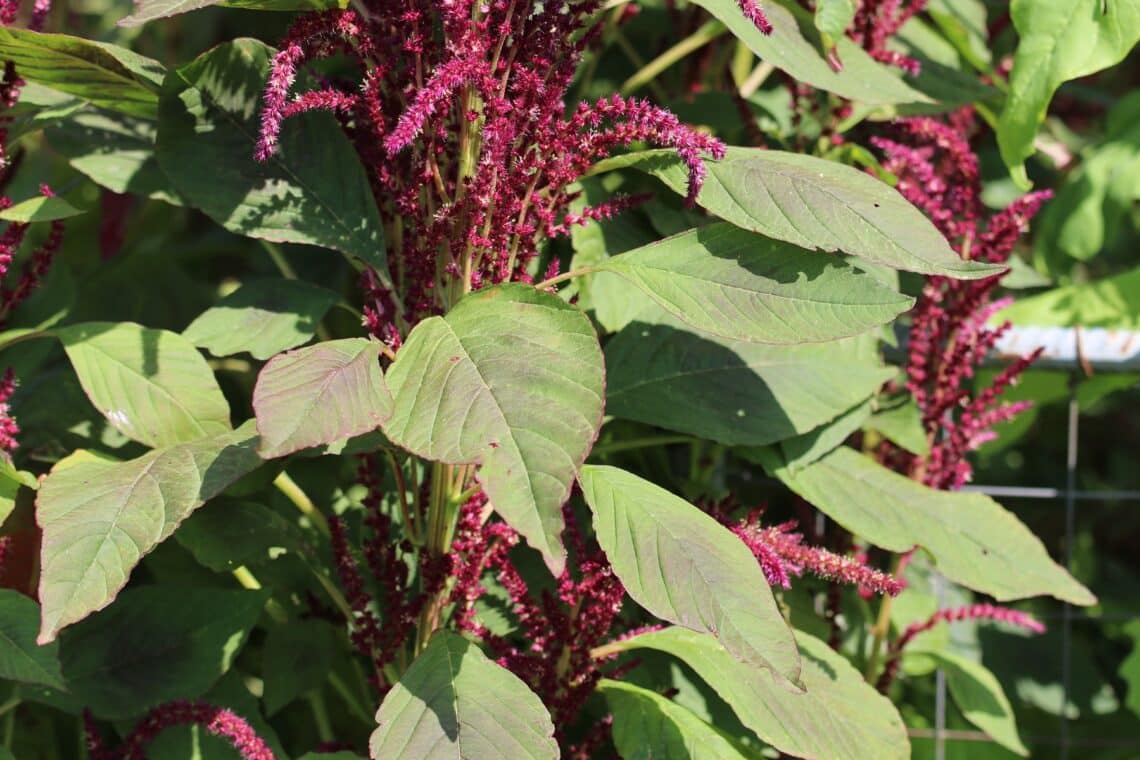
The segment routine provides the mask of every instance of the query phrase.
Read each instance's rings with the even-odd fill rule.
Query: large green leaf
[[[622,760],[653,760],[660,758],[675,760],[748,760],[756,755],[748,754],[708,723],[698,717],[692,712],[658,693],[624,682],[604,679],[598,683],[598,690],[605,695],[613,717],[613,741]]]
[[[513,760],[557,758],[559,754],[553,735],[554,728],[547,710],[538,697],[515,675],[491,661],[476,646],[459,635],[446,631],[437,631],[426,649],[412,664],[383,700],[376,715],[378,726],[370,739],[370,756],[375,760],[405,757],[427,760],[498,760],[509,757]]]
[[[951,695],[966,719],[985,732],[997,743],[1019,755],[1028,756],[1029,752],[1020,739],[1013,710],[997,678],[983,664],[945,650],[932,650],[917,646],[907,650],[907,658],[915,655],[931,658],[943,672]]]
[[[593,513],[595,536],[629,595],[655,616],[697,631],[714,634],[735,659],[753,666],[769,668],[782,679],[798,683],[801,665],[791,630],[780,613],[759,563],[741,540],[709,515],[668,491],[633,474],[614,467],[586,465],[578,475],[583,494]]]
[[[950,580],[1003,601],[1045,594],[1079,605],[1093,605],[1095,597],[1050,558],[1042,542],[1011,513],[981,493],[956,493],[935,490],[891,471],[849,447],[840,447],[812,464],[793,472],[784,467],[780,456],[770,451],[761,452],[765,468],[800,495],[848,530],[887,550],[901,553],[919,545],[932,555],[940,572]]]
[[[254,450],[257,441],[252,421],[233,432],[153,451],[129,462],[116,462],[90,457],[58,467],[45,479],[37,495],[36,519],[43,532],[39,596],[43,606],[41,630],[38,639],[42,644],[53,640],[61,629],[108,605],[126,583],[130,573],[141,558],[170,535],[190,513],[261,463]]]
[[[1064,82],[1091,74],[1119,63],[1140,39],[1140,0],[1011,0],[1010,13],[1020,38],[1009,80],[1009,91],[997,127],[998,144],[1003,158],[1021,186],[1030,186],[1023,163],[1034,151],[1034,140],[1055,91]]]
[[[767,743],[791,756],[837,760],[885,760],[909,758],[909,744],[904,725],[893,705],[868,684],[846,659],[829,648],[825,643],[797,630],[796,638],[803,664],[802,679],[806,692],[798,693],[788,690],[769,671],[744,667],[719,645],[715,637],[676,627],[628,638],[613,645],[618,650],[653,649],[673,655],[688,665],[732,708],[739,720]]]
[[[225,356],[245,352],[260,360],[268,359],[278,353],[305,343],[313,336],[320,321],[339,297],[331,291],[299,280],[263,279],[245,283],[194,320],[182,334],[187,339],[216,356]]]
[[[607,413],[732,445],[765,445],[811,431],[866,399],[895,374],[882,365],[873,335],[865,335],[833,342],[795,346],[776,346],[730,341],[695,334],[674,320],[647,313],[617,334],[607,345]]]
[[[87,100],[96,105],[134,115],[154,119],[157,111],[157,86],[162,80],[164,69],[158,62],[117,46],[59,34],[47,34],[9,27],[0,28],[0,59],[14,63],[20,77]]]
[[[192,554],[199,563],[217,572],[230,572],[242,565],[254,566],[268,562],[283,550],[299,552],[305,540],[299,527],[270,507],[251,501],[236,501],[221,496],[196,511],[174,533],[175,540]]]
[[[377,342],[359,337],[325,342],[281,354],[268,362],[259,374],[253,394],[253,405],[261,438],[259,453],[266,458],[280,457],[313,446],[328,444],[375,430],[392,413],[392,399],[386,388],[379,364],[380,350]]]
[[[540,552],[555,575],[561,573],[565,557],[560,538],[563,525],[561,508],[600,428],[603,408],[604,365],[597,337],[586,316],[553,295],[519,283],[480,290],[464,298],[444,317],[433,317],[416,325],[385,376],[394,401],[393,415],[383,426],[388,439],[414,453],[437,462],[481,464],[478,477],[495,509]]]
[[[639,288],[675,317],[705,333],[739,341],[788,345],[826,341],[855,335],[888,322],[913,305],[913,300],[882,285],[878,280],[829,255],[811,252],[723,223],[698,228],[604,260],[596,265],[597,270],[619,274]]]
[[[369,263],[387,278],[382,223],[364,170],[353,147],[331,114],[311,112],[290,119],[283,125],[278,153],[262,164],[253,158],[258,133],[261,99],[273,50],[256,40],[238,39],[215,48],[166,76],[159,99],[158,162],[186,202],[198,208],[231,232],[272,241],[314,244],[338,250]]]
[[[152,21],[194,11],[215,5],[253,10],[282,11],[315,11],[347,7],[347,0],[139,0],[135,5],[135,12],[120,20],[118,26],[129,28],[137,27]]]
[[[7,680],[25,683],[40,684],[58,689],[65,688],[59,662],[58,643],[54,642],[41,646],[36,643],[36,634],[39,627],[40,609],[37,603],[23,594],[12,589],[0,589],[0,678]]]
[[[326,680],[333,665],[333,654],[340,650],[338,638],[341,632],[326,621],[313,619],[292,621],[270,628],[266,637],[261,670],[264,681],[264,698],[266,714],[272,716],[295,699],[321,686]]]
[[[867,104],[884,104],[930,102],[928,97],[906,85],[899,73],[875,61],[860,47],[844,36],[837,39],[836,50],[843,65],[842,71],[835,72],[821,53],[822,45],[819,40],[805,37],[805,32],[797,23],[792,11],[774,2],[761,2],[762,7],[773,28],[772,35],[764,35],[742,12],[737,0],[693,0],[722,22],[758,56],[803,83]]]
[[[64,199],[57,196],[40,196],[15,204],[0,212],[0,220],[23,223],[30,223],[59,220],[79,215],[86,212],[81,209],[77,209]]]
[[[1092,328],[1099,327],[1121,330],[1140,330],[1140,267],[1098,281],[1060,287],[1032,297],[1021,299],[995,315],[994,321],[1009,321],[1021,327],[1075,327]]]
[[[126,590],[114,606],[67,631],[60,639],[61,667],[70,692],[99,718],[126,719],[173,698],[194,699],[206,691],[230,667],[260,615],[268,595],[266,591],[226,590],[158,585]]]
[[[1001,266],[963,260],[927,218],[889,185],[853,167],[809,155],[730,146],[723,160],[705,159],[707,175],[696,202],[719,217],[738,226],[810,250],[841,251],[897,269],[967,279],[990,276],[1002,270]],[[595,166],[595,173],[630,167],[657,177],[682,196],[687,192],[688,169],[673,151],[655,150],[614,157]]]
[[[92,322],[61,328],[58,335],[88,397],[113,426],[128,437],[152,447],[161,447],[221,433],[230,429],[229,407],[206,361],[191,343],[176,333],[142,327],[133,323],[100,323]]]

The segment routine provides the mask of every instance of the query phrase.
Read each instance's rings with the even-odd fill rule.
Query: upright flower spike
[[[765,35],[771,35],[773,31],[772,25],[756,0],[737,0],[739,7],[746,17]]]
[[[160,706],[150,711],[134,728],[117,751],[110,753],[110,757],[125,760],[146,760],[148,746],[167,728],[180,725],[199,725],[208,733],[224,740],[237,751],[243,760],[275,760],[275,754],[246,720],[230,710],[202,702],[175,701]],[[88,733],[89,747],[93,742],[92,737],[96,735],[89,726]]]

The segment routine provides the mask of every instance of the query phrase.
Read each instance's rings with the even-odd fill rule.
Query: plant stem
[[[274,486],[294,504],[313,524],[316,529],[326,537],[330,537],[331,533],[328,524],[327,518],[320,512],[312,501],[307,495],[286,472],[282,471],[273,482]]]
[[[371,726],[374,719],[362,705],[343,680],[334,672],[330,672],[328,679],[329,684],[342,700],[352,713],[366,725]]]
[[[263,587],[253,574],[243,565],[231,571],[233,576],[243,588],[251,590],[261,590]],[[266,603],[265,608],[266,613],[277,623],[282,624],[288,621],[289,615],[283,606],[273,598],[269,598]]]
[[[674,435],[667,436],[653,436],[597,445],[591,450],[591,456],[603,456],[622,451],[681,443],[690,443],[697,439],[690,436]]]
[[[288,261],[280,247],[276,244],[261,238],[260,242],[279,271],[285,279],[294,280],[299,279],[296,271]]]
[[[623,83],[620,88],[621,94],[627,96],[644,86],[654,82],[657,76],[675,63],[727,32],[727,27],[719,21],[710,20],[688,37],[680,41],[643,67]]]
[[[596,272],[602,271],[603,267],[595,267],[587,266],[564,273],[548,279],[536,284],[534,287],[539,290],[544,290],[549,288],[558,283],[577,277],[582,276]]]
[[[769,62],[763,60],[739,86],[739,92],[742,97],[747,98],[757,91],[762,84],[776,68]]]
[[[323,695],[320,689],[315,689],[308,694],[307,697],[317,730],[319,739],[323,743],[328,743],[334,741],[335,735],[332,729]]]
[[[880,603],[879,611],[875,625],[872,630],[873,638],[870,652],[864,675],[867,682],[874,684],[883,646],[889,633],[890,627],[893,597],[889,595],[884,595]],[[900,566],[902,555],[897,553],[892,559],[890,575],[895,576]]]

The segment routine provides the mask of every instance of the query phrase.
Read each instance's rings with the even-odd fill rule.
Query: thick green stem
[[[320,512],[312,501],[299,485],[283,470],[273,482],[274,486],[309,519],[317,530],[327,537],[331,536],[327,518]]]
[[[727,32],[727,27],[719,21],[710,20],[690,36],[680,41],[643,67],[622,84],[620,89],[621,95],[629,95],[641,88],[654,82],[659,74],[684,58]]]
[[[890,630],[891,614],[893,597],[889,595],[884,595],[881,602],[875,626],[872,630],[873,638],[867,664],[864,675],[867,682],[873,684],[877,676],[877,672],[883,648]],[[902,554],[893,556],[890,575],[896,576],[901,563]]]

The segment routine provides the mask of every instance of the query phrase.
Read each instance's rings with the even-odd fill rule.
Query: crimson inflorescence
[[[867,51],[875,59],[886,64],[896,66],[913,75],[918,75],[920,68],[919,62],[889,47],[890,38],[910,19],[925,8],[928,0],[860,0],[849,34],[852,39]]]
[[[675,149],[691,173],[687,201],[694,201],[704,175],[702,156],[722,157],[725,148],[719,141],[682,125],[671,113],[642,100],[614,96],[568,108],[564,100],[581,57],[600,31],[599,0],[542,3],[531,0],[364,0],[352,9],[301,16],[275,56],[265,92],[257,157],[266,161],[279,147],[283,120],[309,109],[335,112],[354,142],[370,176],[389,233],[395,282],[391,288],[372,273],[363,275],[365,325],[394,348],[418,318],[444,310],[460,293],[496,282],[531,279],[531,266],[545,238],[564,233],[574,219],[567,211],[579,194],[573,183],[596,161],[620,147],[645,142]],[[290,97],[302,64],[336,54],[346,55],[357,67],[356,82],[338,83]],[[578,214],[582,220],[622,210],[620,201]]]
[[[86,744],[89,757],[93,760],[146,760],[148,746],[166,729],[181,725],[199,725],[209,733],[227,741],[244,760],[274,760],[275,754],[245,719],[228,709],[201,702],[174,701],[154,708],[139,722],[116,749],[108,750],[89,712],[84,713]]]

